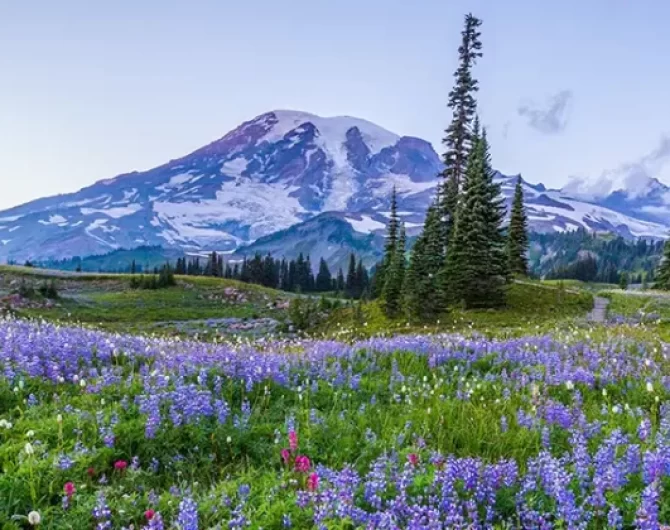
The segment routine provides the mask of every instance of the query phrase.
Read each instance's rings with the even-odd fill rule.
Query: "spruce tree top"
[[[471,14],[466,14],[464,28],[462,32],[462,41],[459,47],[459,65],[454,74],[455,80],[455,85],[449,94],[448,106],[452,111],[452,123],[445,131],[446,135],[442,142],[446,148],[443,159],[445,165],[444,178],[458,189],[465,170],[469,149],[471,148],[472,136],[470,125],[476,113],[476,100],[474,95],[478,90],[478,82],[472,75],[471,70],[478,58],[482,57],[480,35],[479,28],[483,22]]]

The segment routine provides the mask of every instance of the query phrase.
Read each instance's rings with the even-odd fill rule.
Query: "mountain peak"
[[[276,110],[260,115],[250,122],[258,125],[263,124],[267,129],[267,134],[259,140],[272,143],[282,139],[288,134],[306,124],[311,123],[318,132],[322,144],[327,144],[338,148],[347,141],[347,132],[354,128],[358,129],[365,142],[373,155],[388,147],[393,146],[399,140],[400,136],[366,120],[349,116],[342,116],[324,117],[301,111],[287,110]]]

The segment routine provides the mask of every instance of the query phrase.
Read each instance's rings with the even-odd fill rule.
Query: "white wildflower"
[[[41,521],[41,517],[38,511],[30,511],[28,515],[28,521],[30,525],[35,526],[39,525]]]

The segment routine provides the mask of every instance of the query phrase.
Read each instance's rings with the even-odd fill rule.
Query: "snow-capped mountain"
[[[201,250],[234,251],[294,226],[293,234],[315,224],[303,224],[329,211],[329,218],[346,224],[354,235],[381,235],[387,221],[391,191],[395,185],[399,198],[399,210],[410,235],[419,231],[426,209],[434,195],[442,162],[430,144],[418,138],[399,136],[365,120],[349,117],[324,118],[302,112],[276,111],[261,115],[195,152],[147,171],[129,173],[98,182],[75,193],[40,199],[0,213],[0,261],[70,257],[104,253],[114,249],[153,245],[196,251]],[[538,231],[563,231],[582,227],[625,235],[664,238],[668,227],[663,222],[625,210],[619,202],[593,204],[558,191],[524,183],[531,229]],[[510,197],[516,177],[499,176],[506,196]]]

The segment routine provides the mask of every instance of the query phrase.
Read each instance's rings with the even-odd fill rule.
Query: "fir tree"
[[[358,262],[356,269],[356,294],[355,298],[369,297],[369,277],[368,272],[363,263],[362,257]]]
[[[391,257],[386,268],[385,281],[381,296],[381,303],[387,316],[392,318],[397,316],[400,312],[402,307],[402,300],[403,284],[405,272],[405,253],[406,239],[404,225],[401,225],[400,232],[396,245],[395,252]]]
[[[345,281],[343,272],[342,268],[339,268],[336,283],[336,290],[340,293],[344,293],[345,289]]]
[[[665,241],[663,257],[662,257],[657,271],[655,277],[655,287],[665,290],[670,290],[670,240]]]
[[[320,258],[319,269],[315,282],[315,286],[316,290],[321,292],[330,291],[332,288],[332,278],[331,273],[326,262],[324,258]]]
[[[524,201],[521,177],[519,177],[516,185],[515,192],[512,204],[507,237],[507,253],[508,265],[510,273],[523,276],[527,276],[528,272],[528,261],[527,257],[528,245],[527,220],[524,205]]]
[[[346,279],[346,284],[345,291],[348,298],[356,298],[358,293],[357,277],[356,270],[356,259],[354,254],[352,253],[350,257]]]
[[[409,266],[404,277],[403,294],[404,307],[408,316],[422,320],[430,320],[435,318],[443,311],[443,301],[438,282],[438,275],[444,259],[441,243],[441,230],[443,226],[439,204],[435,202],[428,210],[424,225],[424,230],[417,239],[412,250]]]
[[[464,185],[462,201],[457,207],[454,230],[441,280],[450,303],[462,303],[468,308],[500,306],[504,303],[504,286],[507,268],[504,237],[502,231],[503,207],[499,194],[500,190],[493,180],[494,173],[490,165],[487,140],[485,132],[481,138],[475,136],[473,140],[473,148],[469,158]]]
[[[462,38],[459,50],[459,65],[454,74],[455,85],[449,94],[448,106],[452,112],[452,122],[446,130],[443,144],[446,148],[443,158],[445,169],[443,173],[442,208],[446,223],[447,236],[450,237],[455,221],[455,215],[473,138],[471,128],[472,122],[476,112],[476,103],[475,94],[478,90],[478,81],[472,76],[472,69],[478,58],[482,57],[479,26],[481,26],[481,20],[468,13],[465,17],[464,29],[461,34]]]
[[[398,240],[399,218],[397,212],[397,195],[395,185],[392,191],[389,222],[387,226],[387,230],[384,255],[381,262],[377,264],[372,289],[372,294],[373,298],[379,297],[385,287],[386,280],[385,278],[386,272],[390,265],[396,254],[396,248]]]

